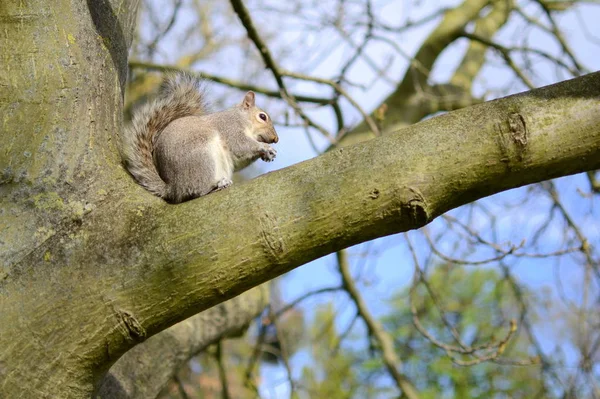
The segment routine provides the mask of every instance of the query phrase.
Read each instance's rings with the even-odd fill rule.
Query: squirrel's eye
[[[267,115],[264,113],[260,113],[259,116],[259,118],[263,120],[263,121],[267,121]]]

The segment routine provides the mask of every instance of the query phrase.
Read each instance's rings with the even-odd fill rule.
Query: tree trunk
[[[320,157],[178,206],[169,205],[137,186],[120,165],[119,150],[122,94],[126,68],[126,52],[135,18],[136,1],[42,2],[2,2],[0,18],[4,33],[1,111],[3,117],[0,200],[1,233],[0,306],[0,398],[88,398],[108,368],[129,348],[172,325],[307,262],[359,242],[420,227],[447,210],[500,191],[551,178],[600,168],[600,73],[457,111],[361,144],[333,150]]]
[[[123,198],[115,188],[131,184],[120,165],[119,134],[122,124],[122,102],[127,73],[127,54],[136,18],[137,0],[90,0],[86,1],[4,0],[0,3],[2,61],[0,67],[0,113],[2,121],[0,136],[0,349],[0,398],[44,398],[89,397],[94,381],[110,365],[89,352],[90,347],[111,349],[102,336],[108,332],[89,322],[108,313],[98,309],[110,307],[111,297],[81,297],[82,292],[94,292],[97,279],[105,278],[96,266],[99,260],[85,257],[68,264],[63,260],[80,251],[75,249],[87,245],[86,238],[78,234],[88,215]],[[104,224],[104,235],[110,235],[110,224]]]

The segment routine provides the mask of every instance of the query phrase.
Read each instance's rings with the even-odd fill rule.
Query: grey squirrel
[[[171,203],[178,203],[205,195],[232,185],[232,173],[246,167],[259,158],[265,161],[272,161],[277,153],[269,144],[278,142],[278,137],[269,115],[255,105],[255,93],[248,91],[240,104],[219,112],[208,113],[205,104],[205,91],[202,86],[202,80],[189,74],[177,73],[166,76],[156,98],[134,113],[131,124],[125,131],[123,142],[123,154],[126,167],[137,182],[149,191]]]

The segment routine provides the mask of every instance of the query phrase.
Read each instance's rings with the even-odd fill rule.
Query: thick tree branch
[[[0,325],[1,397],[29,397],[40,389],[58,397],[85,396],[84,384],[94,384],[110,364],[138,342],[186,318],[309,261],[357,243],[422,226],[448,210],[493,193],[550,178],[600,168],[600,73],[594,73],[574,80],[452,112],[362,144],[333,150],[322,156],[184,204],[170,206],[122,177],[106,183],[106,200],[96,203],[92,210],[50,238],[12,267],[0,284],[0,314],[13,322]],[[59,382],[76,379],[77,390]],[[50,323],[58,316],[63,324]]]

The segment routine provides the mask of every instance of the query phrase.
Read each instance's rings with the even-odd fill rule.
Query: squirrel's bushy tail
[[[176,119],[194,115],[198,116],[206,113],[206,108],[202,85],[202,80],[191,75],[183,73],[174,73],[167,76],[161,86],[158,97],[141,108],[135,115],[129,127],[125,130],[124,139],[124,159],[126,167],[139,184],[155,195],[164,198],[168,195],[166,183],[161,179],[153,160],[153,147],[158,134],[169,124]]]

